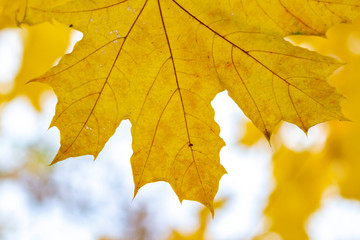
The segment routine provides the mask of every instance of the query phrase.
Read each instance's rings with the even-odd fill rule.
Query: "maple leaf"
[[[72,157],[88,154],[97,156],[122,120],[129,118],[132,124],[133,148],[134,153],[131,159],[135,185],[135,194],[145,184],[157,181],[168,181],[181,201],[185,199],[199,201],[213,211],[212,202],[218,188],[218,183],[225,171],[219,160],[219,152],[224,144],[219,135],[220,130],[214,119],[214,112],[210,104],[217,93],[227,89],[230,95],[244,112],[268,138],[277,124],[282,120],[293,122],[305,131],[317,123],[333,119],[345,119],[340,112],[339,102],[342,98],[326,81],[326,77],[340,65],[334,60],[291,45],[283,40],[283,36],[293,33],[322,35],[329,26],[340,22],[352,20],[359,13],[358,1],[345,0],[336,2],[320,1],[243,1],[140,0],[70,1],[53,9],[28,0],[23,22],[33,24],[53,18],[84,33],[84,37],[76,46],[72,54],[64,56],[58,65],[36,80],[50,84],[58,97],[56,113],[51,125],[58,127],[61,133],[61,147],[53,163]]]

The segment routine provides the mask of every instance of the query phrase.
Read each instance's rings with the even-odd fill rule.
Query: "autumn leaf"
[[[166,181],[171,185],[181,201],[185,199],[199,201],[213,211],[212,202],[218,188],[218,183],[225,171],[219,160],[219,152],[224,144],[219,135],[220,130],[214,119],[214,112],[210,104],[216,94],[226,89],[242,110],[268,138],[278,123],[283,120],[295,123],[305,131],[315,124],[333,119],[343,120],[339,104],[341,97],[325,80],[339,65],[336,60],[293,46],[282,38],[289,34],[314,34],[323,35],[326,29],[334,24],[354,19],[358,14],[358,2],[345,0],[335,2],[313,1],[239,1],[133,0],[71,1],[53,8],[28,0],[23,22],[33,24],[53,19],[83,32],[85,37],[76,46],[72,54],[64,56],[58,65],[36,80],[50,84],[58,97],[56,113],[51,125],[58,127],[61,133],[61,147],[53,163],[72,157],[88,154],[96,157],[122,120],[129,118],[132,124],[133,148],[134,153],[131,159],[135,185],[135,194],[145,184],[157,181]]]

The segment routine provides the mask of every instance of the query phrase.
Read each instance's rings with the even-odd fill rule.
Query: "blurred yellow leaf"
[[[0,94],[0,103],[6,101],[10,101],[18,96],[25,95],[31,102],[36,109],[40,111],[40,96],[45,90],[49,89],[46,85],[40,84],[27,84],[27,82],[42,74],[52,67],[56,60],[60,58],[65,52],[69,44],[70,32],[69,28],[61,24],[54,22],[53,24],[45,23],[34,26],[23,26],[24,30],[22,34],[24,43],[24,48],[22,61],[20,70],[12,84],[13,84],[12,90],[8,93],[4,94]]]
[[[284,239],[303,240],[308,238],[304,227],[308,217],[319,207],[323,190],[331,184],[330,164],[329,160],[321,157],[310,152],[297,153],[283,147],[274,155],[273,160],[274,177],[276,182],[276,186],[273,192],[269,198],[269,202],[265,210],[265,214],[268,218],[268,225],[270,225],[268,231],[278,233]]]
[[[185,234],[178,231],[174,230],[169,238],[169,240],[203,240],[207,239],[206,236],[206,230],[208,226],[209,221],[211,218],[209,212],[206,208],[202,208],[199,212],[198,214],[199,222],[199,227],[192,233]],[[216,201],[214,204],[214,208],[215,210],[220,209],[226,204],[227,200],[228,199],[221,199],[223,200]]]
[[[240,139],[239,143],[243,145],[250,146],[251,146],[255,145],[258,141],[264,137],[262,133],[255,126],[251,121],[246,121],[244,127],[245,131],[244,129],[243,135]]]

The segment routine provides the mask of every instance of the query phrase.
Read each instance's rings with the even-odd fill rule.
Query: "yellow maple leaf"
[[[305,131],[317,123],[333,119],[343,119],[338,102],[342,99],[326,81],[326,77],[340,65],[335,60],[294,46],[283,40],[283,36],[293,33],[308,33],[322,35],[329,26],[344,21],[349,21],[358,15],[359,7],[356,1],[345,0],[332,3],[317,1],[245,1],[241,0],[229,2],[225,1],[155,0],[131,0],[71,1],[52,9],[28,0],[23,22],[33,24],[53,18],[84,33],[84,37],[71,55],[65,55],[58,65],[36,80],[51,85],[59,99],[52,125],[58,127],[61,133],[61,147],[53,163],[75,156],[90,154],[96,157],[122,120],[129,118],[132,124],[133,148],[134,153],[131,159],[135,185],[135,193],[145,184],[156,181],[168,181],[181,201],[185,199],[199,201],[213,211],[212,202],[218,188],[218,183],[225,171],[219,160],[219,152],[223,145],[210,103],[217,93],[227,89],[230,95],[244,112],[268,138],[278,123],[283,120],[295,123]]]

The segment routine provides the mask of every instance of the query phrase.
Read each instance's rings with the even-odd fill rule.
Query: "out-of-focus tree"
[[[360,20],[350,24],[341,24],[330,29],[327,33],[327,38],[311,36],[293,36],[289,38],[294,44],[309,48],[325,55],[332,56],[347,64],[331,76],[330,81],[347,98],[342,102],[344,115],[349,118],[351,122],[328,122],[328,131],[323,134],[328,134],[326,144],[320,151],[312,147],[304,150],[287,148],[283,144],[285,140],[276,135],[272,141],[272,145],[275,150],[273,157],[273,173],[275,181],[275,188],[269,198],[267,206],[264,211],[266,218],[264,231],[254,239],[266,239],[278,235],[284,239],[308,239],[305,229],[308,217],[319,208],[324,190],[336,183],[342,196],[346,198],[360,200],[360,163],[359,159],[360,153],[360,141],[359,137],[360,131],[360,97],[358,93],[360,88],[360,73],[359,69],[360,63]],[[246,133],[239,143],[250,146],[264,140],[261,134],[250,122],[246,126]]]

